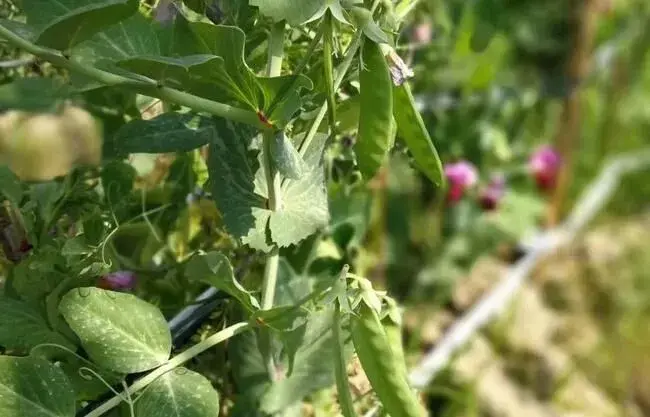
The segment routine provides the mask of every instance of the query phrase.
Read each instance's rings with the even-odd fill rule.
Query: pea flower
[[[413,70],[408,66],[391,46],[387,44],[380,44],[380,47],[387,61],[392,80],[395,86],[401,86],[407,79],[414,76]]]
[[[412,39],[414,43],[422,45],[431,42],[433,32],[431,22],[425,21],[417,24],[413,27],[412,34]]]
[[[160,0],[154,11],[154,19],[162,25],[167,26],[171,25],[174,21],[179,12],[177,6],[170,0]]]
[[[134,272],[130,271],[118,271],[109,273],[101,277],[99,281],[99,287],[104,289],[118,291],[129,291],[134,289],[136,284],[137,278]]]
[[[560,155],[550,145],[543,145],[536,150],[531,156],[529,162],[529,168],[532,173],[533,174],[538,187],[542,190],[547,191],[554,189],[556,184],[558,174],[562,163]]]
[[[448,190],[447,199],[449,203],[456,203],[463,197],[465,190],[476,184],[478,177],[477,171],[473,164],[463,160],[454,163],[446,164],[444,168],[445,174],[449,185]]]
[[[481,191],[479,195],[479,205],[486,211],[492,211],[498,207],[500,201],[505,194],[506,186],[505,177],[501,174],[494,174],[490,181]]]

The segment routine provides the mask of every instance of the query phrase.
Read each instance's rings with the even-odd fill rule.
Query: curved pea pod
[[[394,103],[393,107],[395,120],[397,124],[398,134],[405,142],[414,158],[417,165],[422,172],[434,183],[441,186],[444,184],[444,178],[442,164],[424,123],[421,116],[415,107],[413,96],[408,83],[404,82],[403,84],[394,87],[393,93]]]
[[[368,180],[374,176],[385,160],[394,140],[395,131],[392,127],[393,121],[393,93],[391,77],[388,65],[378,44],[366,38],[363,46],[360,70],[360,108],[358,136],[355,146],[355,151],[359,168],[364,178]]]
[[[413,390],[409,386],[404,365],[400,365],[400,360],[391,347],[387,334],[376,311],[362,301],[358,307],[357,315],[351,318],[351,332],[353,343],[359,359],[373,389],[377,395],[387,413],[394,417],[424,417],[426,413]]]

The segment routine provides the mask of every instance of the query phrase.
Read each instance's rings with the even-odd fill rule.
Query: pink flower
[[[543,145],[536,150],[531,156],[529,162],[529,169],[533,174],[537,184],[540,189],[546,191],[554,189],[556,184],[558,174],[562,163],[560,155],[549,145]]]
[[[414,26],[412,34],[413,42],[417,44],[426,44],[430,42],[432,38],[432,34],[433,32],[431,23],[426,21],[417,24]]]
[[[134,272],[130,271],[117,271],[105,275],[100,278],[99,283],[99,287],[104,289],[118,291],[126,291],[133,290],[136,284],[137,278]]]
[[[478,176],[476,169],[472,164],[466,161],[461,161],[454,163],[446,164],[444,168],[445,173],[449,186],[447,197],[448,202],[455,203],[461,199],[467,189],[473,186],[477,182]]]
[[[497,208],[500,201],[505,193],[505,177],[501,174],[494,174],[487,186],[482,189],[479,196],[479,205],[486,211],[491,211]]]

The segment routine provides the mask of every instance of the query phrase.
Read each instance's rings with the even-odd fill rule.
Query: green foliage
[[[144,417],[201,417],[219,414],[219,397],[207,379],[199,374],[183,368],[179,368],[163,375],[148,387],[136,404],[135,409],[136,415]]]
[[[0,356],[0,385],[2,389],[0,395],[0,410],[4,415],[20,417],[74,417],[75,411],[74,392],[64,373],[57,367],[42,359],[27,357],[22,358],[6,356]]]
[[[171,337],[164,318],[158,309],[130,294],[124,294],[93,288],[79,288],[71,291],[63,297],[59,307],[60,311],[72,329],[79,337],[84,348],[95,362],[109,370],[126,373],[142,372],[161,365],[168,360],[171,349]]]

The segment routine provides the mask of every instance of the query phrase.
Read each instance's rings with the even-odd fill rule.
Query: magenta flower
[[[426,44],[430,42],[432,38],[433,29],[431,23],[426,21],[417,24],[414,26],[412,34],[413,42],[417,44]]]
[[[99,283],[99,287],[104,289],[118,291],[129,291],[134,289],[136,284],[137,278],[134,272],[130,271],[117,271],[105,275],[100,278]]]
[[[471,163],[462,160],[458,162],[445,165],[444,170],[449,185],[447,197],[448,202],[453,204],[459,201],[463,196],[466,190],[476,184],[478,177],[476,169]]]
[[[556,184],[558,174],[562,163],[561,158],[557,151],[549,145],[543,145],[536,150],[531,156],[529,162],[529,168],[532,173],[539,188],[545,191],[548,191],[554,189]]]
[[[491,211],[497,208],[501,199],[504,195],[506,190],[505,184],[506,186],[505,177],[501,174],[494,174],[490,181],[481,191],[479,195],[479,205],[486,211]]]

